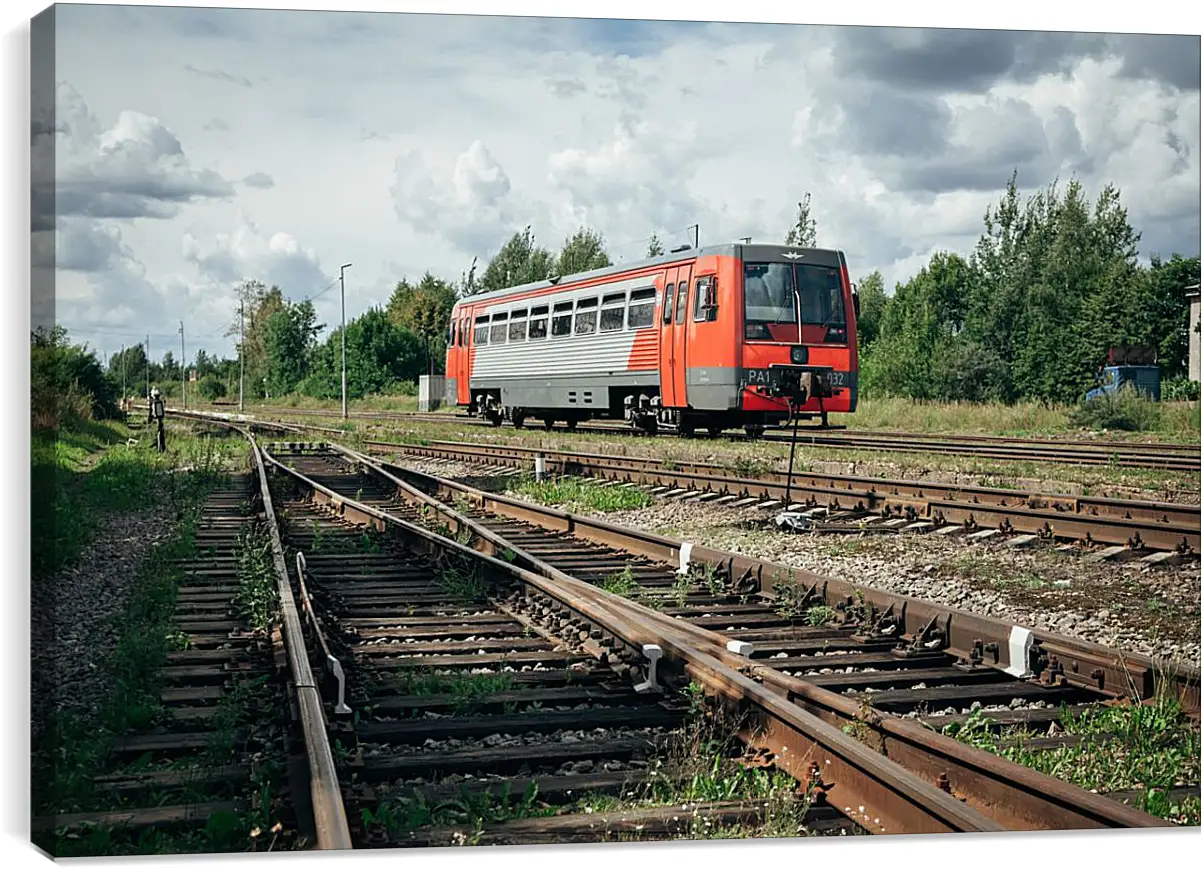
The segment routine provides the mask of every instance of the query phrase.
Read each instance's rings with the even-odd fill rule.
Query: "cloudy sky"
[[[1119,185],[1146,253],[1200,252],[1199,37],[814,26],[151,7],[58,6],[54,114],[34,105],[34,159],[45,159],[53,136],[57,197],[34,191],[35,270],[57,258],[56,318],[77,338],[108,354],[150,332],[154,356],[178,345],[178,321],[184,320],[190,347],[233,355],[222,328],[236,315],[233,287],[245,277],[279,284],[293,300],[315,295],[322,323],[338,319],[338,265],[348,262],[347,317],[386,301],[395,281],[427,270],[455,279],[477,256],[483,265],[507,237],[527,224],[553,249],[581,224],[601,230],[614,258],[638,259],[651,232],[680,244],[698,222],[702,244],[745,237],[782,242],[802,193],[811,190],[820,243],[845,249],[856,279],[879,267],[889,286],[912,275],[936,249],[969,252],[982,229],[982,215],[1016,167],[1025,190],[1076,174],[1092,199],[1106,181]]]

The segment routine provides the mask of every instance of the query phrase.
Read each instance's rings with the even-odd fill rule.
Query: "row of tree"
[[[1022,201],[1013,175],[997,203],[985,210],[983,234],[969,256],[937,251],[917,274],[888,294],[879,270],[859,279],[861,395],[968,401],[1034,399],[1072,402],[1089,386],[1107,348],[1116,344],[1155,344],[1166,379],[1183,374],[1187,367],[1189,323],[1185,287],[1198,281],[1199,258],[1153,258],[1146,268],[1137,259],[1140,235],[1131,225],[1117,189],[1107,185],[1091,204],[1075,179],[1062,190],[1056,182]],[[387,304],[350,321],[345,329],[349,396],[411,389],[419,374],[442,372],[449,316],[457,298],[611,265],[602,235],[586,227],[565,239],[558,253],[539,245],[529,226],[507,240],[478,275],[476,261],[455,281],[426,272],[417,282],[398,281]],[[195,356],[196,392],[206,400],[236,397],[243,364],[247,398],[299,393],[326,400],[341,396],[341,327],[325,336],[311,301],[290,302],[280,287],[249,280],[237,289],[243,317],[232,322],[225,334],[241,336],[241,359],[219,359],[200,349]],[[96,415],[109,414],[124,382],[128,394],[144,394],[147,382],[177,396],[182,367],[169,350],[160,361],[149,361],[141,344],[112,355],[106,370],[84,346],[70,345],[63,330],[34,334],[35,391],[91,395]],[[818,228],[807,192],[783,241],[789,245],[819,246]],[[646,256],[664,254],[663,244],[652,235]]]
[[[1199,259],[1174,255],[1167,261],[1154,254],[1146,268],[1137,259],[1140,235],[1131,225],[1117,189],[1107,185],[1091,205],[1075,179],[1062,191],[1057,182],[1021,201],[1013,175],[999,201],[985,212],[983,233],[969,257],[937,251],[919,273],[886,296],[879,271],[860,281],[861,382],[864,396],[896,395],[922,399],[1012,402],[1020,398],[1073,403],[1090,385],[1110,346],[1128,344],[1155,345],[1164,379],[1179,377],[1187,372],[1189,332],[1187,286],[1198,283]]]

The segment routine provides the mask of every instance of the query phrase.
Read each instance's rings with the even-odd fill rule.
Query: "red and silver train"
[[[678,250],[657,257],[459,299],[452,310],[446,358],[447,404],[459,405],[499,426],[506,418],[520,428],[528,418],[540,418],[548,429],[560,420],[571,428],[589,418],[623,419],[650,433],[669,427],[685,437],[702,427],[713,433],[740,426],[753,436],[793,418],[827,420],[828,412],[853,412],[857,404],[858,364],[856,325],[858,298],[841,251],[755,244],[728,244]]]

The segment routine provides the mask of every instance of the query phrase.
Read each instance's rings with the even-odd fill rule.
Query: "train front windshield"
[[[845,344],[847,337],[844,291],[839,270],[835,268],[793,263],[748,263],[744,263],[744,312],[745,334],[746,339],[815,344]],[[798,315],[799,306],[801,328],[799,336]]]

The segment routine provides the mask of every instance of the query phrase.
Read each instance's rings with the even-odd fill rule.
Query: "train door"
[[[686,380],[687,364],[687,316],[692,304],[690,289],[692,265],[678,267],[676,278],[677,285],[675,307],[672,328],[673,351],[672,355],[673,365],[672,370],[674,403],[674,407],[684,407],[688,405]]]
[[[672,356],[674,350],[673,333],[673,326],[675,306],[676,269],[670,267],[665,273],[662,303],[659,325],[660,330],[659,343],[660,364],[659,371],[662,403],[664,407],[672,407],[675,403],[675,399]]]
[[[460,312],[459,331],[459,340],[456,371],[458,400],[458,404],[465,405],[470,404],[470,383],[473,322],[470,309],[465,309]]]

